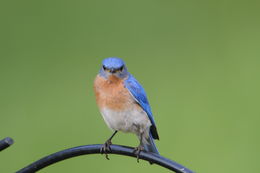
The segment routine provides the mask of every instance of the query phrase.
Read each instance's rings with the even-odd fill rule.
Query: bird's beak
[[[108,71],[113,74],[114,73],[116,72],[116,69],[112,68]]]

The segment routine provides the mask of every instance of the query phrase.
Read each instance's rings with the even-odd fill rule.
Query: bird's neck
[[[114,75],[110,75],[107,80],[107,82],[115,84],[120,82],[123,80]]]

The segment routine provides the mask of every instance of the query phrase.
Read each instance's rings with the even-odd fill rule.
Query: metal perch
[[[94,145],[86,145],[67,149],[54,153],[39,160],[33,163],[18,171],[16,172],[19,173],[33,173],[50,165],[63,160],[82,155],[95,154],[100,154],[100,149],[102,146],[101,144],[98,144]],[[150,153],[143,151],[142,151],[139,158],[153,163],[169,169],[177,173],[194,173],[194,172],[183,166],[175,162],[156,154]],[[133,152],[134,148],[126,146],[116,145],[111,145],[111,151],[107,152],[110,154],[115,154],[128,156],[132,157],[136,157],[136,156]]]
[[[2,140],[0,140],[0,151],[1,151],[7,148],[12,145],[14,141],[13,140],[12,138],[8,137],[7,137]]]

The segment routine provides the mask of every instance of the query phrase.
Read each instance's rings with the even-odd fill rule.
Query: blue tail
[[[145,151],[151,152],[159,155],[159,153],[154,142],[154,140],[151,134],[152,133],[149,133],[149,137],[147,141],[148,141],[148,144],[144,144],[144,146],[143,146]]]

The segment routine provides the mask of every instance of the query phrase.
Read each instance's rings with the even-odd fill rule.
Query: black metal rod
[[[13,140],[12,138],[8,137],[7,137],[2,140],[0,140],[0,151],[1,151],[7,148],[12,145],[14,141]]]
[[[19,173],[33,173],[50,165],[63,160],[82,155],[93,154],[95,154],[100,153],[100,149],[102,146],[101,144],[97,144],[95,145],[88,145],[71,148],[63,150],[45,157],[33,163],[18,171],[16,172]],[[141,152],[140,155],[140,159],[142,159],[153,163],[169,169],[176,172],[177,173],[194,173],[194,172],[175,162],[156,154],[145,152]],[[134,149],[134,148],[126,146],[116,145],[111,145],[111,150],[108,154],[113,154],[124,155],[132,157],[136,157],[137,156],[133,153]]]

